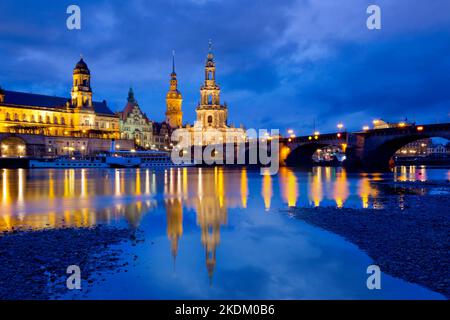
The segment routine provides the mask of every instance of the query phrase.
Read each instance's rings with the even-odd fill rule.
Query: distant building
[[[134,96],[135,95],[131,87],[128,94],[127,103],[122,112],[118,113],[120,121],[120,130],[122,139],[133,140],[136,146],[145,149],[149,149],[153,143],[153,125],[144,112],[140,108],[138,103]]]
[[[425,138],[427,139],[423,139],[412,142],[404,146],[396,152],[395,156],[401,157],[420,156],[427,156],[428,154],[428,149],[432,142],[430,138]]]
[[[90,69],[81,57],[73,70],[73,84],[70,97],[59,97],[29,93],[4,90],[0,89],[0,124],[1,156],[23,156],[27,155],[44,156],[79,153],[83,154],[109,150],[111,139],[120,139],[119,126],[119,118],[108,107],[106,101],[98,102],[92,100],[91,78]],[[35,137],[29,141],[23,140],[23,135],[34,135]]]
[[[375,119],[377,120],[373,120],[373,129],[380,129],[393,128],[404,127],[409,126],[414,124],[410,122],[409,123],[407,119],[398,123],[390,123],[385,121],[381,119]]]
[[[439,143],[437,144],[430,144],[427,151],[429,156],[440,157],[444,157],[449,155],[450,153],[450,143],[444,144]]]
[[[171,137],[173,130],[167,122],[163,121],[164,122],[153,122],[153,142],[151,148],[153,149],[162,150],[166,150],[172,148]]]

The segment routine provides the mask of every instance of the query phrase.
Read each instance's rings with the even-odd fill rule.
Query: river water
[[[163,170],[115,169],[69,169],[1,170],[1,191],[0,231],[20,226],[34,229],[66,227],[86,227],[100,224],[139,229],[145,241],[134,246],[127,242],[118,246],[126,253],[137,257],[126,272],[101,275],[104,281],[95,282],[88,291],[69,293],[69,298],[134,299],[291,299],[416,299],[443,298],[440,294],[383,273],[381,290],[368,290],[366,269],[373,261],[354,245],[336,235],[292,218],[285,209],[291,206],[323,206],[365,208],[384,208],[383,193],[372,181],[385,181],[445,180],[450,178],[450,170],[421,167],[397,167],[393,173],[374,174],[348,173],[343,168],[315,167],[308,171],[282,168],[276,176],[261,175],[259,170],[217,167],[213,168],[179,168]]]

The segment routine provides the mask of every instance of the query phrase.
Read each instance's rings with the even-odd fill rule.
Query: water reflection
[[[394,179],[397,181],[426,181],[427,179],[427,174],[426,167],[424,166],[417,167],[415,166],[400,166],[394,168]]]
[[[383,206],[378,201],[380,189],[371,182],[387,178],[380,174],[348,174],[343,168],[317,167],[308,172],[297,171],[289,168],[280,168],[278,176],[262,175],[257,170],[217,168],[174,168],[160,171],[119,169],[113,170],[70,169],[64,170],[13,170],[3,169],[1,173],[1,198],[0,231],[9,230],[14,227],[22,227],[36,229],[66,227],[86,227],[101,223],[119,223],[124,221],[133,228],[137,228],[146,214],[160,207],[166,212],[167,236],[170,242],[170,251],[175,263],[183,236],[183,215],[190,211],[195,211],[197,228],[200,232],[199,241],[204,248],[205,262],[208,275],[212,279],[217,263],[217,249],[220,244],[222,228],[227,225],[229,209],[236,208],[251,208],[263,212],[290,206],[349,206],[367,208]],[[397,167],[394,172],[394,179],[400,181],[422,181],[428,178],[426,167]]]

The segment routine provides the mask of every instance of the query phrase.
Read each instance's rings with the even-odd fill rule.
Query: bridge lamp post
[[[345,126],[341,123],[338,123],[337,126],[337,127],[339,130],[340,132],[343,128]]]
[[[363,125],[363,130],[366,131],[368,131],[370,129],[369,126],[365,125],[364,127]]]

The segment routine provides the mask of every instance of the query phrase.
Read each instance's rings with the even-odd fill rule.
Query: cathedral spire
[[[213,40],[209,39],[208,46],[207,65],[208,63],[209,62],[213,62],[214,60],[214,56],[212,50],[212,41]]]
[[[177,75],[175,71],[175,52],[173,49],[172,54],[172,72],[170,75],[170,88],[166,96],[166,122],[173,128],[178,128],[182,126],[182,113],[181,109],[182,101],[182,96],[178,88],[178,84]]]
[[[176,75],[175,68],[175,50],[173,50],[172,53],[172,74],[175,75]]]
[[[131,86],[128,93],[128,97],[127,99],[129,103],[136,103],[135,97],[134,96],[134,92]]]

